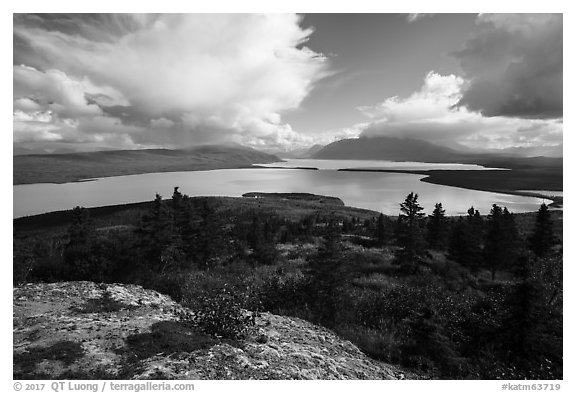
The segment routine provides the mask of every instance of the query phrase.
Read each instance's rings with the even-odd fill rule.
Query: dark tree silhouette
[[[424,217],[423,208],[418,203],[418,195],[412,192],[406,198],[404,202],[400,204],[401,212],[398,218],[397,235],[397,244],[401,247],[396,254],[395,262],[401,265],[404,271],[410,273],[416,272],[426,253],[426,245],[423,233],[423,223]]]
[[[141,268],[147,268],[153,271],[158,272],[163,269],[162,258],[164,251],[173,241],[173,236],[172,221],[169,212],[163,203],[162,197],[157,193],[150,211],[142,217],[140,225],[136,230],[136,234],[138,237],[138,245],[140,265]]]
[[[433,213],[428,216],[427,225],[427,240],[430,248],[438,250],[445,250],[448,242],[448,236],[449,224],[445,215],[445,211],[443,208],[441,203],[436,203]]]
[[[211,205],[208,200],[204,200],[201,205],[199,213],[200,217],[200,220],[197,224],[195,240],[196,250],[195,260],[198,266],[203,269],[209,268],[214,264],[214,260],[219,254],[219,249],[222,244],[222,233],[215,209]]]
[[[553,246],[559,242],[554,234],[554,233],[552,220],[547,205],[543,203],[538,211],[535,224],[532,232],[528,239],[529,248],[539,257],[543,257],[550,253]]]
[[[275,241],[275,234],[269,222],[268,221],[262,222],[258,215],[255,212],[248,237],[248,242],[249,246],[252,250],[252,260],[258,264],[274,264],[278,257]]]
[[[63,257],[68,269],[70,278],[76,280],[95,280],[102,281],[106,268],[98,258],[93,251],[95,240],[95,232],[87,209],[80,207],[75,207],[72,212],[72,221],[68,231],[69,241],[65,248]]]
[[[346,281],[346,274],[343,263],[340,257],[342,249],[340,229],[335,221],[331,220],[327,226],[323,241],[317,252],[310,261],[308,272],[308,294],[311,300],[311,306],[314,314],[318,322],[328,326],[334,326],[339,296],[339,287]]]
[[[469,268],[473,272],[477,272],[483,262],[482,247],[483,220],[478,211],[471,207],[468,211],[466,218],[460,217],[457,222],[453,225],[450,238],[449,247],[449,257],[458,263]]]
[[[515,267],[517,263],[519,240],[518,232],[513,214],[509,212],[507,208],[502,209],[499,205],[494,204],[488,217],[486,237],[485,240],[484,255],[485,265],[490,269],[492,278],[494,281],[497,269]]]
[[[390,242],[391,234],[391,223],[389,218],[385,216],[381,213],[378,217],[376,225],[376,242],[378,246],[384,246]]]

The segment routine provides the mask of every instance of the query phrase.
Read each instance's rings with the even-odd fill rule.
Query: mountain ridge
[[[54,183],[63,183],[95,178],[161,172],[169,172],[220,169],[243,168],[249,167],[253,164],[260,164],[281,161],[279,157],[249,148],[234,146],[210,145],[181,150],[161,149],[127,150],[113,150],[57,154],[21,155],[13,157],[13,184]]]
[[[483,150],[475,153],[472,149],[456,149],[453,144],[452,147],[442,146],[429,142],[417,139],[386,137],[364,137],[340,140],[327,145],[312,155],[312,158],[323,159],[372,160],[409,161],[428,162],[447,162],[466,163],[484,165],[491,162],[509,162],[513,165],[525,164],[531,160],[535,159],[548,164],[562,162],[562,157],[556,154],[527,156],[520,153],[534,150],[524,148],[493,150]],[[549,151],[554,152],[561,150],[561,146],[550,147]]]
[[[463,154],[453,149],[436,145],[428,142],[414,139],[406,139],[387,137],[361,137],[354,139],[345,139],[337,141],[327,145],[323,148],[313,154],[313,158],[326,159],[354,159],[377,160],[408,161],[424,161],[433,162],[450,160],[452,161],[463,157]]]

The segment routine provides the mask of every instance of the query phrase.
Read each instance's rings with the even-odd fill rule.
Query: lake
[[[472,164],[446,163],[434,163],[412,162],[408,161],[404,162],[379,160],[340,160],[318,159],[285,159],[284,162],[278,162],[266,164],[258,164],[258,166],[269,167],[300,168],[304,167],[309,168],[316,168],[320,170],[353,169],[368,169],[421,170],[473,170],[502,169],[500,168],[490,168]]]
[[[416,192],[426,213],[430,213],[437,202],[441,202],[449,215],[465,214],[467,209],[472,205],[483,214],[487,214],[493,203],[508,207],[511,212],[535,211],[544,200],[540,198],[516,196],[458,188],[421,182],[423,175],[375,172],[340,172],[333,169],[355,167],[351,161],[341,162],[337,160],[290,160],[286,163],[276,163],[269,166],[285,165],[322,167],[327,169],[317,170],[260,168],[181,172],[155,173],[103,178],[74,183],[17,185],[13,187],[14,199],[13,212],[14,218],[53,211],[70,209],[76,206],[92,207],[153,200],[156,193],[170,199],[175,186],[180,187],[180,191],[191,196],[240,196],[247,192],[303,192],[340,197],[346,205],[380,211],[385,214],[398,215],[399,205],[410,191]],[[452,169],[470,169],[457,164],[432,164],[416,163],[411,168],[409,162],[393,163],[381,161],[369,163],[371,167],[385,167],[389,169],[439,169],[438,165],[450,165]],[[354,163],[367,168],[365,160]]]

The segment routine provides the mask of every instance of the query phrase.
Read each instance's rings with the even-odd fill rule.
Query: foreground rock
[[[133,285],[99,284],[88,282],[70,282],[46,284],[28,284],[14,289],[14,379],[21,379],[261,379],[398,379],[406,377],[403,373],[391,366],[368,358],[352,344],[337,337],[329,331],[298,319],[282,317],[266,313],[257,318],[254,335],[240,342],[218,339],[204,334],[188,324],[181,322],[179,316],[188,311],[165,295]]]

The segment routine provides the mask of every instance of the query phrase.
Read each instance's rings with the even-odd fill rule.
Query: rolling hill
[[[260,152],[256,150],[244,147],[211,145],[182,150],[155,149],[141,150],[123,150],[80,153],[29,155],[13,156],[13,184],[52,183],[62,183],[94,178],[160,172],[187,171],[246,167],[257,164],[281,161],[277,156]]]

